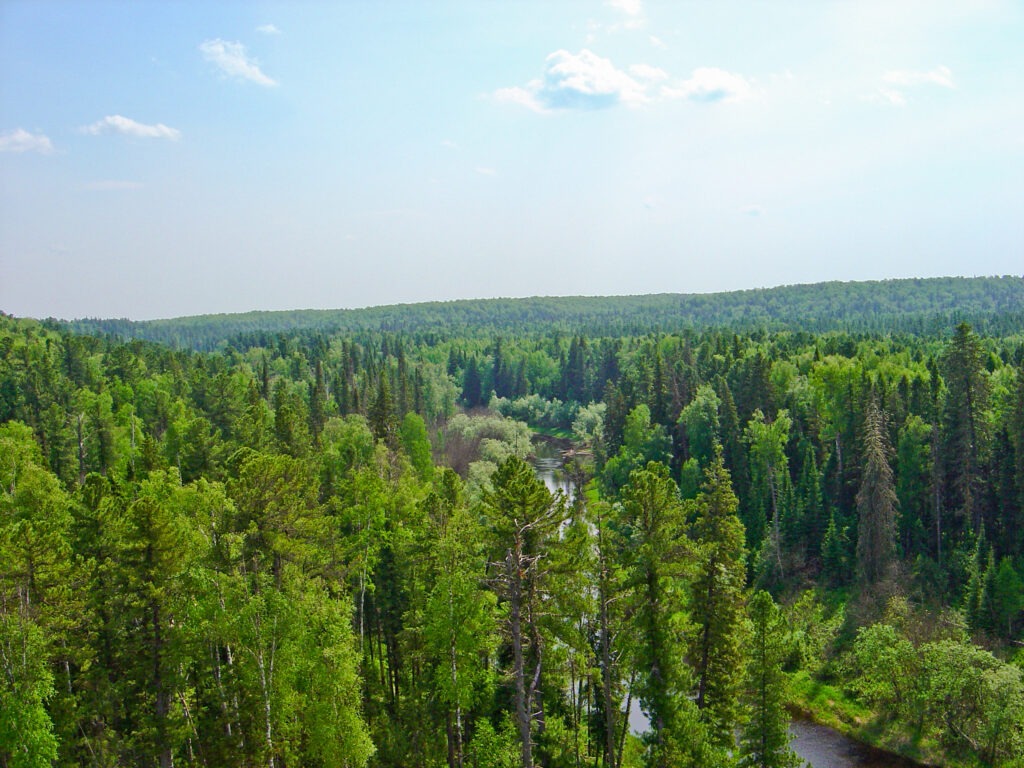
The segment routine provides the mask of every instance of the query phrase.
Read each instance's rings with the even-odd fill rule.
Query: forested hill
[[[124,319],[82,319],[63,324],[75,332],[150,340],[179,347],[208,350],[241,336],[297,331],[344,332],[370,331],[425,332],[465,335],[561,330],[592,335],[630,335],[658,330],[672,332],[703,325],[741,330],[797,328],[814,332],[837,330],[853,332],[892,331],[933,334],[965,319],[981,332],[1005,333],[1024,324],[1024,278],[1017,276],[998,277],[909,279],[860,282],[835,282],[708,294],[668,294],[610,297],[544,297],[420,303],[347,310],[306,310],[210,315],[138,322]]]

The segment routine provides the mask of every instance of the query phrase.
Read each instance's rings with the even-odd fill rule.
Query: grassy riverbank
[[[976,768],[982,765],[980,761],[962,756],[952,756],[934,739],[920,739],[878,713],[868,708],[838,687],[815,680],[805,671],[801,670],[790,678],[789,705],[794,714],[831,728],[846,736],[881,750],[906,758],[922,765],[946,768]]]

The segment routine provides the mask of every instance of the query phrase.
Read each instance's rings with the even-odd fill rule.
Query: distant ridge
[[[592,335],[617,335],[711,327],[741,330],[751,329],[866,332],[941,333],[960,320],[1003,333],[1024,332],[1024,276],[931,278],[854,282],[830,282],[706,294],[662,294],[608,297],[538,297],[511,299],[473,299],[336,310],[259,311],[144,321],[120,319],[83,319],[54,323],[78,333],[147,340],[197,350],[211,350],[244,336],[297,332],[344,333],[372,332],[453,334],[531,332],[554,330]]]

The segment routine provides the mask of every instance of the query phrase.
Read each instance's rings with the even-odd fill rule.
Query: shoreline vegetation
[[[188,318],[149,325],[0,319],[0,766],[293,766],[501,768],[696,768],[700,766],[797,768],[789,737],[791,709],[883,749],[949,768],[1020,767],[1024,753],[1024,278],[1008,277],[821,284],[713,297],[501,300],[387,308],[312,317],[304,313]],[[558,478],[586,491],[571,498],[550,491],[529,462],[567,462]],[[631,731],[630,714],[639,711],[651,726],[642,738]]]
[[[950,761],[947,756],[938,751],[922,749],[907,733],[890,733],[875,725],[877,715],[867,710],[836,687],[813,680],[801,671],[790,682],[788,708],[795,719],[802,719],[830,728],[846,737],[895,757],[902,758],[921,768],[960,768],[969,764]]]

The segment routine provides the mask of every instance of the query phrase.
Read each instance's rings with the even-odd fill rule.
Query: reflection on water
[[[549,491],[553,494],[560,489],[567,498],[572,498],[571,485],[563,469],[561,459],[543,458],[538,457],[533,461],[536,474],[545,484]]]
[[[853,740],[827,727],[806,720],[795,720],[791,723],[790,730],[794,737],[792,743],[794,750],[814,768],[920,768],[917,763],[881,751]]]
[[[565,472],[561,448],[555,443],[543,440],[535,440],[532,446],[534,456],[533,465],[537,476],[543,481],[550,492],[554,493],[561,490],[567,499],[571,499],[573,495],[571,483]]]

